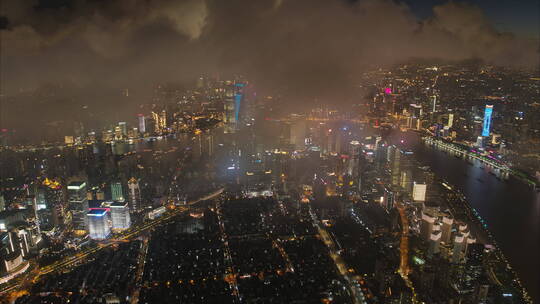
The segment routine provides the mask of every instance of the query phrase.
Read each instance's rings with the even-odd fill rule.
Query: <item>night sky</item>
[[[497,29],[503,32],[511,32],[515,34],[537,40],[540,36],[540,2],[536,0],[522,0],[518,1],[508,0],[471,0],[466,1],[481,8]],[[432,9],[434,5],[441,5],[447,2],[443,0],[406,0],[404,1],[418,17],[423,19],[433,15]]]
[[[169,81],[186,81],[201,73],[244,74],[262,87],[274,88],[293,87],[299,96],[334,97],[368,66],[387,66],[417,58],[452,61],[480,59],[487,63],[506,66],[533,68],[538,66],[539,9],[537,1],[477,0],[466,2],[415,0],[276,0],[260,1],[238,0],[121,0],[117,1],[89,0],[68,1],[64,0],[21,1],[2,1],[1,60],[2,93],[7,96],[36,88],[45,83],[58,83],[80,87],[149,88],[154,84]]]

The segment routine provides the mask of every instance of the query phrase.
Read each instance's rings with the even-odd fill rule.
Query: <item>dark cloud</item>
[[[32,87],[44,82],[69,82],[81,85],[100,83],[121,87],[146,86],[162,81],[182,81],[202,72],[244,73],[260,85],[286,87],[302,96],[337,96],[367,65],[388,65],[415,58],[429,58],[451,60],[481,58],[487,62],[506,65],[536,67],[538,63],[537,43],[497,32],[479,8],[466,4],[451,2],[434,8],[433,16],[426,20],[417,20],[406,5],[391,0],[364,0],[355,2],[336,0],[277,0],[273,1],[227,0],[123,0],[115,1],[81,0],[69,2],[67,6],[51,8],[39,8],[36,1],[20,0],[2,3],[1,15],[8,18],[8,27],[1,31],[1,86],[7,92],[23,87]]]

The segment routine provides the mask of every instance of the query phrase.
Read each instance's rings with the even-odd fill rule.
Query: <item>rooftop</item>
[[[92,209],[86,214],[89,216],[103,216],[107,213],[107,209]]]

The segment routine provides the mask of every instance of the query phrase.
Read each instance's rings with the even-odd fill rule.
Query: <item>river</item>
[[[419,160],[429,166],[438,177],[445,179],[458,188],[464,193],[472,207],[476,209],[487,224],[490,231],[512,266],[518,273],[523,283],[536,303],[540,303],[540,295],[539,291],[540,281],[540,194],[522,182],[512,177],[504,181],[497,178],[477,162],[473,164],[464,159],[454,157],[453,155],[426,145],[422,142],[417,134],[409,133],[404,135]]]

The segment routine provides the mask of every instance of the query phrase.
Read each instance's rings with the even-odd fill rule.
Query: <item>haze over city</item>
[[[2,0],[0,7],[0,256],[0,303],[512,303],[539,302],[540,174],[540,7],[537,1],[353,0],[116,0]]]

